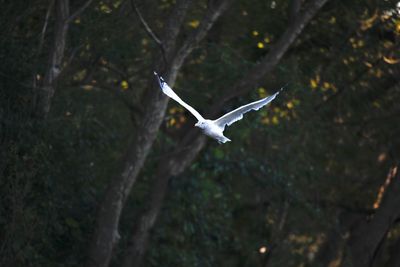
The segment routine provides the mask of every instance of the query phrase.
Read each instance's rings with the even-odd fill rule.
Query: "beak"
[[[198,122],[193,126],[198,127],[199,126],[199,122]]]

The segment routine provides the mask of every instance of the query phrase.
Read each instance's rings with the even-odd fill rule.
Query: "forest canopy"
[[[0,1],[0,163],[0,266],[83,266],[87,267],[192,266],[272,266],[387,267],[400,266],[400,104],[400,2],[395,0],[292,0],[288,1],[194,0],[46,0]],[[225,129],[224,134],[233,141],[222,145],[201,133],[192,114],[162,93],[152,72],[159,72],[175,92],[207,118],[214,119],[237,107],[270,95],[287,85],[271,104],[259,110],[247,113],[244,119]]]

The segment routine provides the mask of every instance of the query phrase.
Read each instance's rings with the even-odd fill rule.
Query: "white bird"
[[[282,87],[279,91],[272,95],[256,101],[250,103],[242,106],[226,114],[215,120],[211,120],[203,118],[196,110],[181,99],[169,86],[164,80],[164,79],[155,72],[154,71],[155,76],[156,76],[162,91],[165,94],[176,101],[183,106],[195,116],[198,121],[194,126],[199,127],[203,133],[217,140],[219,144],[227,142],[231,140],[223,135],[223,133],[225,126],[229,126],[235,122],[241,120],[244,114],[252,110],[258,110],[269,103],[282,91],[284,87]]]

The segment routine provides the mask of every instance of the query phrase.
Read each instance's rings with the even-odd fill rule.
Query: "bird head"
[[[204,124],[204,122],[202,121],[198,121],[194,126],[196,127],[203,128]]]

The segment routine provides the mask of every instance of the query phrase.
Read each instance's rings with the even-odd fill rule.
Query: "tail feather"
[[[228,142],[232,141],[228,138],[224,136],[223,136],[217,140],[219,144],[223,144],[227,142]]]

